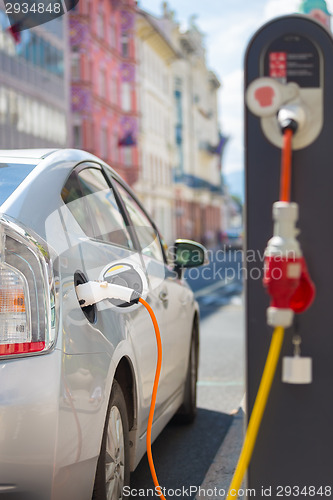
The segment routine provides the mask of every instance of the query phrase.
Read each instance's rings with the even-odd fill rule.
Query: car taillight
[[[0,356],[15,356],[46,352],[54,345],[55,337],[55,296],[53,275],[46,246],[12,222],[1,220],[0,225]]]

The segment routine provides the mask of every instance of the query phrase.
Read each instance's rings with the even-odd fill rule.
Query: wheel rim
[[[124,439],[124,435],[122,421],[120,413],[117,407],[113,406],[110,412],[107,437],[106,450],[105,475],[106,483],[106,496],[107,500],[118,500],[122,498],[122,493],[124,485],[125,456]]]

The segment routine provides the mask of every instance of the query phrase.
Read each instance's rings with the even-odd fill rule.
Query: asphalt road
[[[195,292],[218,282],[224,282],[224,280],[232,280],[240,282],[243,275],[243,250],[232,250],[226,252],[222,250],[208,250],[209,261],[210,261],[208,265],[186,270],[185,277],[193,290]]]
[[[242,267],[240,254],[233,256],[231,251],[222,263],[222,256],[213,255],[212,262],[204,274],[188,276],[189,283],[195,292],[200,306],[202,320],[201,325],[200,361],[198,388],[198,414],[195,423],[189,426],[181,426],[171,422],[153,444],[153,453],[157,474],[161,485],[167,489],[185,488],[186,493],[182,492],[181,498],[195,498],[195,492],[190,490],[190,486],[200,486],[232,422],[231,412],[238,407],[244,393],[244,350],[243,343],[241,293],[242,289],[241,278],[237,276],[237,269]],[[135,472],[131,476],[131,489],[136,493],[145,490],[145,498],[159,498],[147,493],[147,489],[152,489],[153,485],[148,466],[147,457],[144,456]],[[232,276],[232,269],[236,270],[236,276]],[[205,279],[210,274],[211,278]]]
[[[244,267],[242,258],[243,254],[240,250],[225,252],[218,250],[214,252],[210,251],[210,264],[207,266],[187,270],[185,274],[185,278],[194,292],[200,307],[200,312],[202,320],[208,315],[214,313],[221,306],[227,305],[235,295],[239,295],[242,291],[243,271]]]

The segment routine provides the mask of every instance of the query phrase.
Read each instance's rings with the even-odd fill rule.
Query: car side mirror
[[[173,263],[176,269],[191,268],[209,264],[209,261],[207,249],[202,245],[198,243],[191,240],[181,239],[177,239],[174,244],[173,249]]]

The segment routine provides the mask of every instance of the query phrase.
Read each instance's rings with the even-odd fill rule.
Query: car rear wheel
[[[198,366],[199,349],[198,334],[198,328],[196,324],[193,327],[190,350],[189,360],[186,378],[183,403],[176,416],[176,421],[180,423],[192,423],[196,417],[197,411],[196,401],[197,399],[197,388]]]
[[[103,436],[101,450],[97,466],[93,495],[93,500],[119,500],[123,498],[123,487],[129,485],[130,472],[129,463],[129,436],[127,410],[125,400],[121,389],[117,381],[114,381],[111,394]]]

